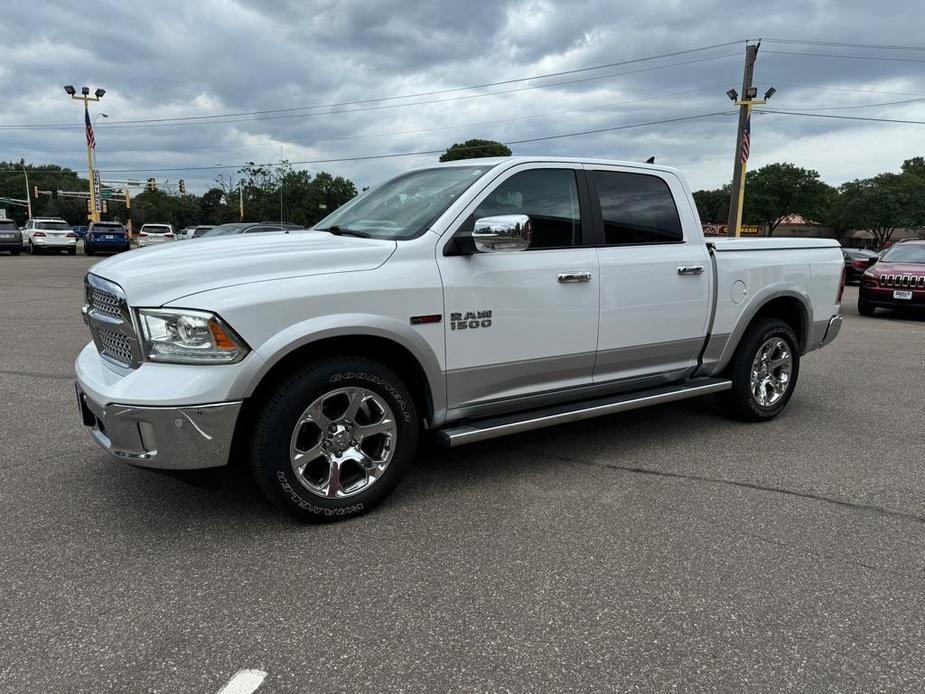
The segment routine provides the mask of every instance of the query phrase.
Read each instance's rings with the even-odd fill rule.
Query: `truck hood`
[[[118,284],[125,290],[129,304],[137,306],[160,306],[188,295],[219,288],[276,279],[374,269],[384,263],[394,252],[397,246],[395,241],[378,240],[332,235],[326,232],[304,231],[286,234],[268,233],[225,238],[182,240],[136,250],[114,256],[93,266],[89,272]]]

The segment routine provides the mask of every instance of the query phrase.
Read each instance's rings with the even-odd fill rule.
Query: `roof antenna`
[[[645,163],[650,164],[654,164],[655,162],[655,156],[650,156],[645,162]]]

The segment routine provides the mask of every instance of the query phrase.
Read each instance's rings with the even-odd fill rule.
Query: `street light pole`
[[[90,96],[89,87],[83,87],[79,96],[72,84],[64,87],[66,92],[72,99],[84,102],[87,143],[87,151],[89,186],[89,201],[90,211],[87,218],[92,222],[100,222],[99,202],[96,196],[96,183],[93,151],[95,146],[95,140],[91,140],[90,135],[91,130],[89,112],[89,101],[99,102],[105,93],[103,89],[95,89],[94,96]]]
[[[20,163],[24,173],[26,190],[26,197],[28,217],[31,221],[32,216],[31,195],[30,187],[29,183],[28,174],[26,168],[24,164],[24,159]]]

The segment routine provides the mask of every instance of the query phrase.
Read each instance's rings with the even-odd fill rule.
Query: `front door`
[[[492,407],[513,408],[519,404],[540,404],[544,396],[591,383],[597,336],[599,285],[596,249],[582,245],[591,228],[588,211],[580,200],[578,178],[574,166],[550,164],[538,169],[536,164],[513,168],[475,199],[455,233],[471,233],[476,218],[523,213],[531,218],[532,232],[530,248],[520,251],[477,252],[469,255],[445,255],[438,245],[438,262],[444,286],[448,409],[472,415]]]
[[[699,234],[690,239],[685,231],[700,223],[679,178],[667,172],[588,166],[592,204],[596,209],[596,226],[601,282],[601,323],[594,377],[595,383],[625,380],[627,387],[638,387],[676,380],[688,374],[695,365],[706,336],[712,299],[710,258]]]

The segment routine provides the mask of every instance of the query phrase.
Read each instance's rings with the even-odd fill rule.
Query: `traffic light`
[[[150,192],[156,192],[157,188],[156,184],[156,180],[153,176],[147,179],[147,190]]]
[[[36,199],[40,198],[39,197],[39,189],[37,185],[33,185],[33,197]]]
[[[186,192],[186,188],[184,179],[180,179],[178,185],[180,195],[181,194],[185,194]]]

